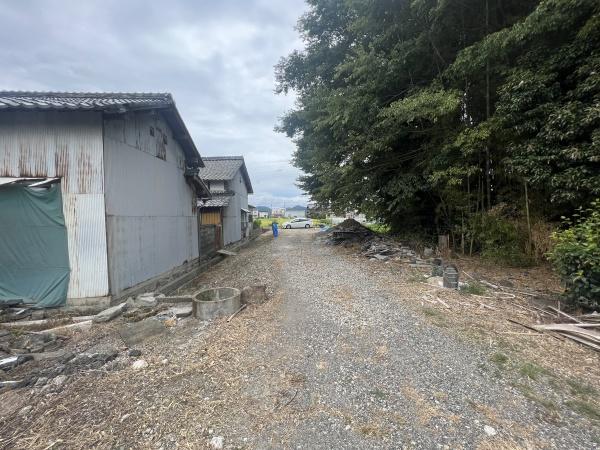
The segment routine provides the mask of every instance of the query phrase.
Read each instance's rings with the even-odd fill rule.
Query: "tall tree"
[[[275,69],[279,92],[295,91],[299,97],[297,107],[283,118],[278,128],[296,142],[295,164],[305,173],[299,184],[317,201],[339,210],[359,209],[398,228],[418,225],[440,230],[450,229],[466,217],[500,202],[516,203],[522,195],[525,180],[534,205],[549,216],[565,213],[600,193],[599,146],[599,3],[594,0],[368,0],[308,0],[310,10],[299,20],[299,29],[307,47],[282,59]]]

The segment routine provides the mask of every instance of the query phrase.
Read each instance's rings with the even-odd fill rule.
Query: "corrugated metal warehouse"
[[[69,267],[67,305],[105,304],[143,282],[165,274],[177,267],[194,261],[199,255],[196,198],[207,194],[207,188],[196,174],[203,163],[171,96],[167,94],[93,94],[0,92],[0,200],[3,195],[3,188],[28,185],[34,182],[59,183],[67,238]],[[14,251],[15,261],[2,261],[0,268],[0,302],[14,296],[35,302],[41,302],[12,287],[1,288],[5,280],[14,279],[22,253]],[[0,226],[10,230],[20,239],[26,231],[14,231],[15,223],[7,211],[0,211]],[[25,248],[31,248],[31,243],[23,236]],[[40,186],[25,188],[35,191]]]

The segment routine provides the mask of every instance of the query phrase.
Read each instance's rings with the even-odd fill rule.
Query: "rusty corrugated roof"
[[[100,111],[108,113],[122,113],[139,110],[159,110],[173,131],[174,137],[179,143],[184,151],[187,164],[191,167],[203,167],[202,159],[175,105],[172,95],[168,93],[87,93],[65,92],[38,92],[16,91],[0,91],[0,111],[23,110],[67,110]]]

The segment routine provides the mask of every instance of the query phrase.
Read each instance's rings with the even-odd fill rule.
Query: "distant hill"
[[[286,208],[288,210],[306,210],[306,206],[298,205],[295,206]]]

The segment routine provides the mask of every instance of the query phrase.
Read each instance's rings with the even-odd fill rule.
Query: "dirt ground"
[[[458,267],[471,276],[506,285],[512,294],[501,296],[489,291],[474,296],[427,284],[422,274],[396,262],[367,260],[352,248],[324,245],[315,230],[284,230],[277,241],[267,234],[200,276],[186,291],[191,292],[205,286],[267,285],[268,302],[251,305],[229,322],[221,319],[208,323],[186,317],[164,334],[135,347],[142,356],[131,357],[116,333],[121,319],[95,326],[91,331],[72,336],[67,347],[76,351],[112,351],[119,356],[102,367],[74,372],[60,386],[23,388],[0,393],[0,448],[208,448],[297,448],[598,448],[600,444],[600,355],[574,343],[546,334],[536,333],[505,319],[530,324],[550,319],[533,307],[550,300],[561,287],[547,268],[498,270],[475,259],[456,260]],[[135,371],[132,364],[142,358],[149,366]]]

